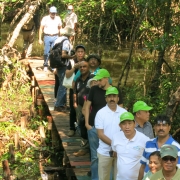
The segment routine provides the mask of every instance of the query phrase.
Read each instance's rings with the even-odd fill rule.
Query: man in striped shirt
[[[145,172],[146,173],[147,173],[149,169],[148,165],[149,163],[149,155],[153,152],[159,150],[164,144],[175,145],[178,149],[178,162],[177,166],[180,167],[180,144],[172,138],[172,137],[169,133],[169,132],[171,128],[171,122],[169,118],[165,115],[158,115],[155,119],[154,123],[155,122],[156,123],[154,127],[155,133],[157,136],[156,138],[152,139],[149,141],[147,141],[145,149],[143,153],[143,155],[140,162],[141,164],[141,166],[139,172],[138,180],[142,180]]]

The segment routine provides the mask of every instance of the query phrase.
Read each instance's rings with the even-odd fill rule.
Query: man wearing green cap
[[[136,130],[135,127],[135,123],[133,114],[129,112],[124,112],[120,117],[120,121],[119,125],[121,129],[118,133],[114,134],[112,140],[112,150],[116,152],[117,154],[117,171],[118,169],[116,180],[137,180],[138,176],[137,172],[139,171],[140,165],[140,159],[143,153],[144,148],[145,150],[145,145],[149,138],[142,133]]]
[[[98,162],[98,170],[99,180],[109,180],[110,178],[110,173],[113,166],[114,168],[114,178],[116,177],[117,171],[117,163],[116,158],[110,156],[110,152],[112,151],[111,144],[112,135],[120,131],[119,125],[118,127],[120,115],[126,111],[125,109],[117,105],[119,99],[118,95],[119,93],[116,87],[114,87],[110,86],[106,91],[105,96],[105,100],[106,98],[107,105],[98,111],[95,118],[95,125],[99,139],[99,146],[97,150]]]
[[[137,101],[133,106],[133,112],[135,117],[136,127],[134,128],[140,132],[141,132],[147,136],[151,139],[155,137],[154,136],[152,126],[150,122],[149,121],[150,114],[149,111],[150,110],[153,108],[149,106],[144,102],[142,101]]]
[[[106,105],[105,94],[107,89],[111,86],[109,83],[110,74],[109,73],[106,69],[100,69],[97,73],[94,79],[98,81],[98,86],[93,86],[90,91],[89,94],[88,99],[86,103],[85,110],[85,124],[88,131],[88,138],[90,147],[91,155],[91,179],[94,180],[99,180],[98,175],[98,166],[97,149],[99,145],[99,140],[97,134],[97,132],[94,126],[95,117],[97,112]],[[122,98],[120,92],[119,94],[119,100],[118,105],[122,104]],[[90,106],[91,108],[91,114],[90,111]]]
[[[178,150],[176,146],[172,145],[165,145],[161,147],[160,152],[161,157],[162,161],[162,169],[154,174],[151,178],[150,180],[161,180],[159,179],[166,180],[179,180],[180,178],[180,171],[177,166],[178,158]]]

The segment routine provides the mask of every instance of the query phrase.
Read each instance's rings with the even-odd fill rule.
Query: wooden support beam
[[[10,175],[10,170],[8,160],[4,160],[3,162],[2,160],[3,172],[3,176],[4,180],[11,180]]]

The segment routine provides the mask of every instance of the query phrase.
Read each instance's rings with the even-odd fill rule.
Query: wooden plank
[[[43,60],[31,59],[30,58],[29,62],[35,78],[39,87],[40,92],[42,93],[47,106],[48,106],[49,111],[53,119],[53,122],[61,140],[63,146],[72,168],[67,168],[66,171],[67,175],[68,173],[68,177],[75,176],[79,180],[90,180],[91,178],[87,176],[87,172],[90,171],[90,157],[89,153],[83,156],[77,157],[72,154],[80,149],[81,139],[77,133],[72,137],[68,137],[67,134],[69,130],[69,113],[58,112],[54,111],[54,82],[55,84],[54,78],[54,74],[48,71],[49,72],[44,72],[42,69]]]

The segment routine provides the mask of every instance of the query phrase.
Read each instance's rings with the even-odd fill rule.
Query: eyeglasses
[[[174,162],[176,161],[176,158],[172,157],[171,157],[165,156],[167,157],[163,157],[162,160],[165,162],[169,162],[167,161]]]

